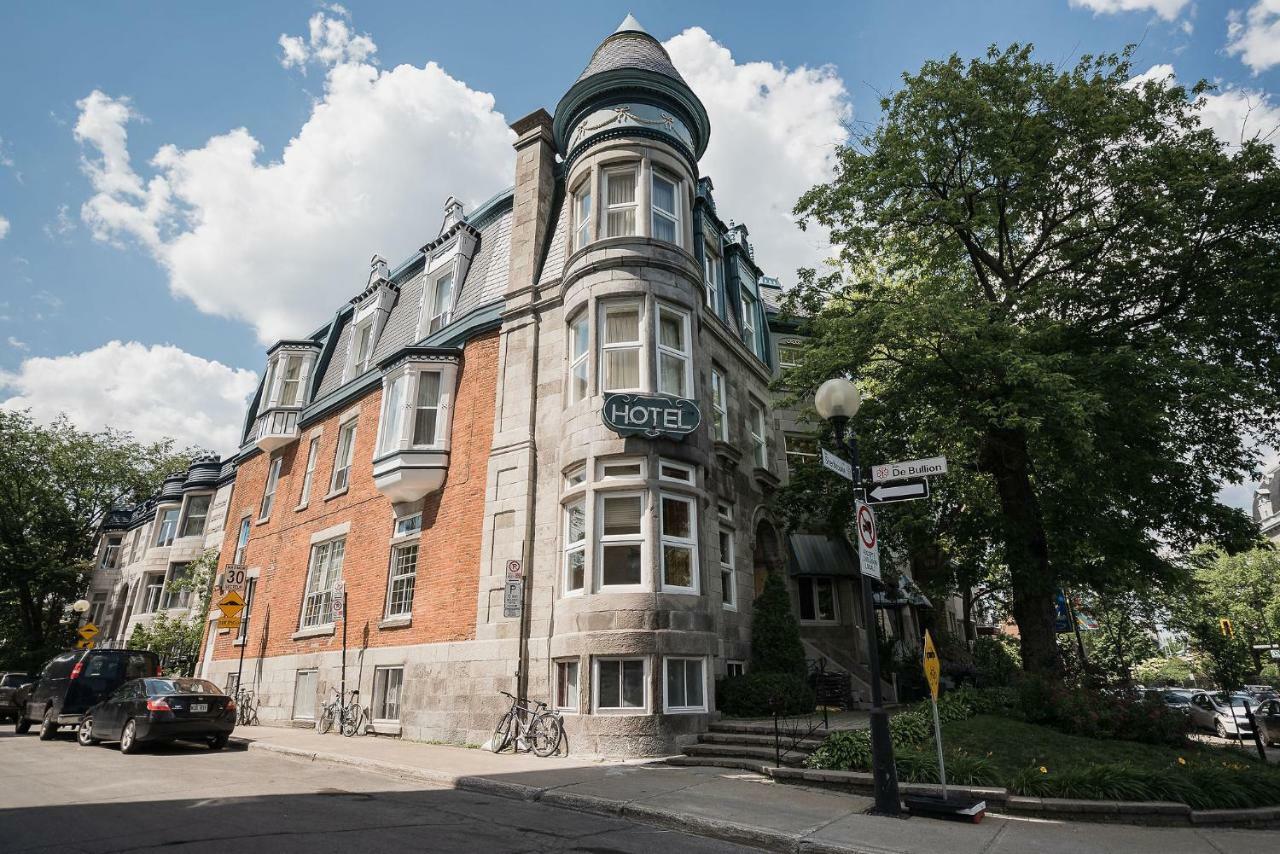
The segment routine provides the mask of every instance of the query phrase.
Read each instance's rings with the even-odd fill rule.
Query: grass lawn
[[[1123,764],[1142,769],[1166,769],[1177,765],[1180,757],[1190,764],[1225,761],[1259,764],[1251,741],[1247,752],[1235,747],[1219,747],[1193,742],[1183,749],[1118,740],[1100,740],[1064,734],[1050,728],[1007,718],[987,715],[978,716],[942,725],[944,751],[988,758],[1003,775],[1010,775],[1028,768],[1044,766],[1055,772],[1065,772],[1106,764]]]

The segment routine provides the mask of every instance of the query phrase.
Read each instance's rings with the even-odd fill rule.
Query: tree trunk
[[[1011,582],[1011,604],[1014,619],[1019,628],[1023,669],[1029,672],[1052,677],[1060,677],[1062,669],[1054,627],[1054,600],[1057,586],[1049,561],[1047,541],[1042,514],[1030,477],[1030,463],[1025,434],[1020,429],[990,428],[984,438],[979,455],[979,468],[994,478],[1000,499],[1004,525],[1004,544]]]

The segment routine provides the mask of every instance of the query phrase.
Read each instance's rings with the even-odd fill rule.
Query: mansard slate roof
[[[195,458],[185,472],[175,472],[165,478],[159,491],[135,505],[117,504],[108,511],[100,527],[102,531],[130,529],[150,519],[159,503],[173,503],[180,502],[184,493],[215,490],[234,476],[235,464],[232,458],[221,460],[217,454],[207,453]]]

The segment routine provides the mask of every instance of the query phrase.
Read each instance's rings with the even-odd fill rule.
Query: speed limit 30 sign
[[[856,534],[858,545],[861,573],[877,580],[881,579],[878,545],[878,536],[874,511],[865,502],[860,501],[856,502],[855,522]]]

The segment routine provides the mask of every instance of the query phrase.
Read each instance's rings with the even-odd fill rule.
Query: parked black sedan
[[[77,736],[80,745],[87,746],[106,741],[119,741],[121,752],[128,754],[137,752],[143,743],[171,741],[177,739],[204,741],[211,749],[218,750],[225,746],[235,726],[236,710],[235,702],[212,683],[202,679],[156,677],[135,679],[123,684],[107,699],[91,707],[80,720]]]

